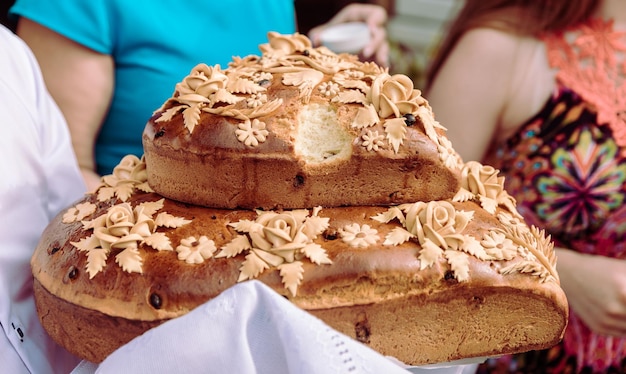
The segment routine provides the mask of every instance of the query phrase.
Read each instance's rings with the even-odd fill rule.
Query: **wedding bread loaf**
[[[476,162],[463,163],[445,136],[445,129],[435,119],[429,104],[406,76],[389,74],[387,70],[347,54],[337,55],[322,47],[313,48],[306,36],[270,34],[260,56],[236,57],[227,69],[200,64],[176,87],[173,95],[150,119],[144,133],[144,157],[126,156],[98,188],[51,221],[32,258],[36,303],[42,323],[53,339],[81,358],[98,363],[118,347],[151,328],[186,313],[240,281],[257,279],[337,330],[407,364],[418,365],[548,348],[560,340],[567,321],[567,302],[559,283],[552,243],[542,230],[528,226],[517,212],[514,199],[506,193],[499,171]]]

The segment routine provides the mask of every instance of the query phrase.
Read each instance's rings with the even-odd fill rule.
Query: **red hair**
[[[426,76],[427,88],[432,83],[449,54],[463,34],[471,29],[481,27],[488,27],[512,33],[523,35],[536,36],[545,32],[562,30],[585,20],[590,17],[599,5],[600,0],[465,0],[465,4],[448,29],[447,34],[430,66]]]

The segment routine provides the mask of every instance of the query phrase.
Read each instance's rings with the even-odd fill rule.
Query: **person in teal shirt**
[[[267,42],[267,32],[272,31],[287,34],[296,32],[296,20],[294,0],[230,0],[226,1],[188,0],[182,2],[171,0],[100,0],[96,1],[78,0],[46,1],[38,0],[18,0],[10,10],[11,17],[18,18],[17,33],[30,46],[38,60],[49,90],[63,112],[70,127],[74,149],[88,186],[93,187],[99,185],[100,175],[110,174],[115,166],[127,154],[143,155],[141,136],[149,117],[173,92],[176,83],[182,80],[197,63],[218,64],[224,68],[233,56],[244,57],[251,54],[259,54],[258,45]]]
[[[223,67],[234,57],[258,53],[258,45],[266,41],[268,30],[291,34],[296,30],[293,0],[233,0],[223,1],[187,0],[183,2],[163,0],[111,0],[103,1],[68,0],[58,1],[18,0],[9,12],[19,18],[17,33],[30,44],[42,66],[49,89],[59,104],[70,125],[74,146],[82,169],[94,170],[100,175],[109,174],[123,156],[129,154],[142,155],[141,133],[152,112],[171,96],[175,85],[198,63],[219,64]]]

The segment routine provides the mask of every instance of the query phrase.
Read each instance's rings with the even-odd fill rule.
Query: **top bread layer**
[[[458,189],[462,162],[445,135],[445,129],[435,121],[431,108],[407,76],[391,74],[374,63],[358,61],[355,55],[338,55],[323,47],[314,48],[303,34],[283,35],[269,33],[269,43],[260,46],[263,55],[234,58],[227,69],[199,64],[176,87],[174,93],[148,122],[143,137],[149,184],[157,193],[175,200],[214,208],[309,208],[317,206],[385,205],[452,198]]]

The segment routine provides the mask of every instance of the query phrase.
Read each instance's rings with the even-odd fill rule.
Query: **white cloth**
[[[258,281],[248,281],[230,288],[214,299],[200,306],[184,316],[177,318],[147,332],[114,352],[98,366],[83,362],[72,374],[109,373],[118,373],[122,372],[151,374],[181,372],[190,373],[251,373],[257,374],[272,373],[314,374],[343,373],[350,374],[367,373],[404,374],[411,373],[461,373],[469,368],[465,373],[472,373],[476,365],[447,365],[443,367],[405,368],[392,360],[383,356],[364,345],[332,329],[320,320],[297,307]]]
[[[97,373],[168,373],[177,372],[183,368],[185,373],[286,373],[309,374],[344,373],[348,374],[369,373],[407,373],[404,369],[364,345],[335,331],[318,319],[300,309],[258,281],[250,281],[233,286],[218,297],[206,303],[184,316],[170,321],[142,335],[116,351],[100,364]]]
[[[85,188],[72,151],[69,132],[61,113],[47,92],[35,59],[24,43],[4,27],[0,27],[0,322],[0,372],[15,374],[32,372],[38,374],[70,372],[78,360],[52,342],[39,323],[32,295],[32,274],[30,268],[30,258],[42,232],[49,220],[83,194]]]

